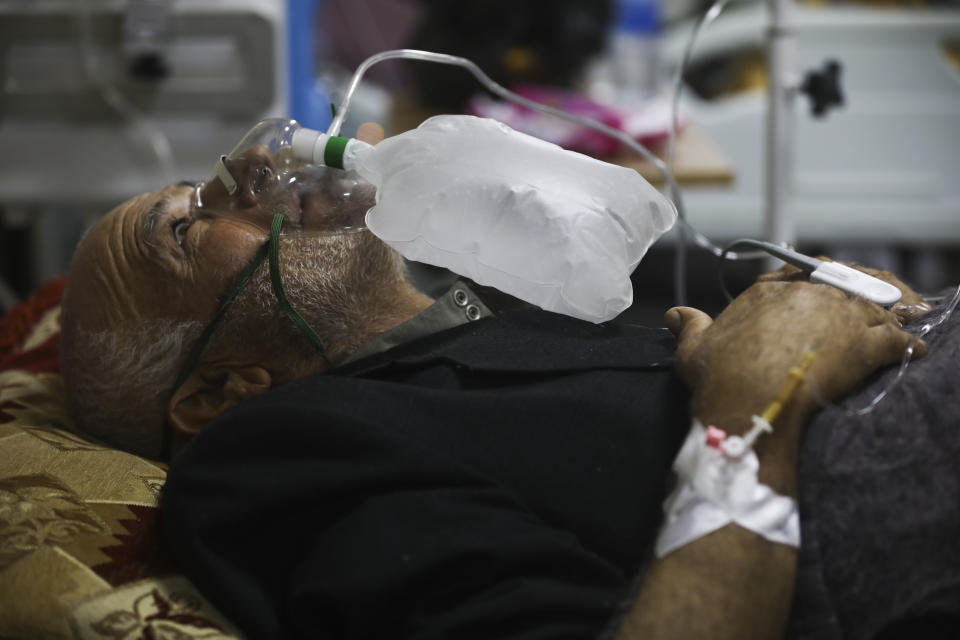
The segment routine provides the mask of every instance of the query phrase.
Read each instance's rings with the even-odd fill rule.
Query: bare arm
[[[846,299],[840,292],[825,286],[798,282],[767,282],[755,284],[714,321],[694,309],[675,309],[667,313],[667,323],[680,337],[677,356],[677,371],[695,390],[694,412],[704,424],[713,424],[731,433],[746,432],[751,414],[759,414],[774,396],[789,367],[797,362],[805,348],[813,349],[818,355],[807,376],[823,395],[832,398],[844,393],[881,365],[897,361],[912,338],[900,330],[894,315],[866,302]],[[662,638],[772,638],[782,636],[791,603],[797,552],[789,546],[774,543],[733,523],[680,548],[651,564],[638,594],[620,625],[618,639]],[[775,434],[761,437],[756,448],[760,463],[759,480],[783,496],[797,497],[797,458],[803,427],[817,405],[808,386],[799,393],[775,422]]]

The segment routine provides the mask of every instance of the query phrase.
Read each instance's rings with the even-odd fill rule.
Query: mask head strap
[[[293,307],[286,296],[283,286],[279,266],[279,236],[285,219],[282,215],[278,214],[274,216],[271,226],[269,243],[270,255],[269,266],[273,292],[285,314],[311,343],[329,368],[331,366],[322,340],[311,327]]]
[[[236,181],[226,165],[227,156],[221,155],[215,164],[214,169],[215,176],[221,181],[229,195],[234,195],[238,189],[238,185]]]
[[[284,291],[279,266],[279,237],[285,217],[277,213],[272,220],[269,240],[261,246],[240,275],[233,283],[213,316],[193,345],[182,366],[170,392],[170,398],[183,385],[198,363],[203,352],[225,314],[257,269],[268,256],[272,289],[284,313],[308,339],[329,367],[330,363],[322,341],[316,333],[292,306]],[[164,420],[161,448],[161,458],[168,461],[172,453],[173,439],[173,432],[169,422]]]

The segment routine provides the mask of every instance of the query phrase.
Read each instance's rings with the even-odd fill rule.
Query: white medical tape
[[[214,169],[215,176],[222,182],[229,195],[234,195],[238,188],[238,184],[230,172],[225,163],[226,157],[225,155],[221,155],[215,164]]]
[[[656,557],[663,557],[676,549],[731,523],[754,532],[773,542],[798,547],[800,543],[800,526],[797,504],[794,499],[777,494],[769,487],[758,482],[759,461],[752,448],[737,458],[728,457],[724,452],[707,444],[707,432],[696,418],[673,466],[677,479],[677,486],[664,503],[665,520],[658,537],[655,548]]]

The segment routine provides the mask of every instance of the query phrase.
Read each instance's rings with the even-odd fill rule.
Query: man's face
[[[354,220],[373,203],[373,187],[356,190],[345,203],[335,175],[324,181],[302,182],[279,192],[265,193],[262,188],[264,168],[269,166],[270,158],[260,149],[253,149],[242,157],[227,162],[239,188],[231,196],[218,180],[212,180],[199,190],[190,184],[175,185],[131,199],[110,212],[92,228],[78,248],[70,271],[69,280],[83,284],[71,287],[71,308],[83,310],[85,324],[93,328],[108,328],[159,316],[204,322],[211,318],[219,298],[266,240],[274,213],[283,213],[287,219],[286,228],[324,231],[348,214]],[[292,243],[312,253],[325,252],[342,253],[344,242],[338,236],[321,240],[307,235]],[[311,269],[325,269],[324,263],[314,264]]]
[[[63,302],[63,375],[88,429],[96,436],[146,455],[158,455],[159,428],[173,403],[169,393],[200,326],[210,323],[224,295],[267,240],[269,226],[276,213],[282,213],[292,234],[279,240],[279,271],[290,302],[322,339],[328,359],[320,358],[278,306],[266,264],[261,264],[221,320],[190,379],[206,384],[226,371],[257,372],[252,388],[278,384],[321,372],[373,336],[422,309],[428,301],[410,288],[399,255],[366,230],[337,234],[329,233],[345,220],[353,221],[374,203],[374,189],[367,184],[345,199],[339,175],[325,181],[302,181],[297,188],[278,195],[258,188],[255,157],[228,160],[239,190],[230,195],[219,181],[212,181],[199,190],[189,184],[174,185],[123,203],[98,222],[79,244],[69,271]],[[182,331],[192,332],[192,340],[176,342]],[[177,344],[158,353],[153,346]],[[200,426],[207,418],[201,416],[193,422]]]

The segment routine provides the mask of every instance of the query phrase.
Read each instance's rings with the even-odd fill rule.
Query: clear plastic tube
[[[717,0],[698,20],[684,50],[683,55],[675,73],[671,101],[671,112],[668,130],[668,141],[665,157],[668,171],[673,172],[673,163],[677,130],[679,126],[679,105],[685,71],[689,64],[695,43],[703,29],[718,17],[729,0]],[[718,248],[708,239],[694,228],[685,217],[680,217],[678,245],[674,261],[674,286],[678,305],[683,305],[685,297],[687,245],[691,236],[698,246],[706,249],[721,259],[758,259],[766,256],[762,252],[746,255],[731,254]]]
[[[937,315],[928,320],[913,333],[915,340],[906,348],[896,375],[891,381],[864,406],[856,409],[847,409],[825,398],[814,382],[808,381],[810,389],[818,403],[824,408],[831,408],[842,411],[846,416],[863,416],[872,412],[901,381],[913,358],[916,343],[924,337],[932,330],[946,322],[954,312],[960,302],[960,284],[949,299],[949,301]]]
[[[697,245],[721,259],[738,260],[765,258],[768,254],[762,251],[736,253],[718,246],[696,230],[687,219],[682,197],[673,175],[672,168],[678,122],[679,103],[684,73],[691,59],[696,40],[704,29],[717,18],[730,0],[715,0],[697,22],[684,50],[683,56],[674,76],[673,90],[666,156],[666,163],[625,133],[592,119],[571,114],[513,93],[491,79],[473,61],[457,56],[410,49],[389,50],[369,57],[355,71],[327,133],[338,136],[354,93],[367,69],[382,61],[399,58],[440,63],[462,67],[474,75],[485,88],[504,99],[587,127],[616,139],[648,160],[663,177],[679,220],[679,244],[676,256],[674,275],[677,305],[683,304],[685,297],[685,251],[689,235]],[[911,345],[906,349],[896,377],[866,406],[856,410],[848,410],[847,415],[864,415],[872,411],[901,380],[913,356],[915,346]],[[949,318],[960,301],[960,285],[950,302],[936,319],[923,325],[917,335],[918,340]],[[823,406],[831,405],[811,383],[811,390]]]
[[[487,76],[473,61],[457,56],[410,49],[401,49],[381,52],[366,59],[356,70],[328,130],[328,135],[338,135],[353,95],[365,72],[373,65],[386,60],[399,58],[440,63],[462,67],[474,75],[485,88],[504,99],[520,104],[528,108],[555,116],[595,130],[617,140],[638,153],[652,164],[662,176],[668,187],[669,198],[682,225],[687,225],[682,197],[671,171],[663,161],[634,139],[623,132],[593,119],[574,115],[553,107],[539,103],[510,91]],[[678,286],[675,290],[677,305],[685,305],[685,288],[681,278]]]
[[[680,223],[678,230],[680,237],[675,266],[674,281],[677,305],[685,305],[685,252],[688,235],[699,246],[709,251],[715,256],[732,260],[755,259],[766,257],[764,252],[752,252],[748,254],[726,253],[693,227],[687,218],[682,196],[673,175],[671,166],[677,126],[677,114],[683,73],[689,61],[697,37],[704,27],[717,17],[728,0],[718,0],[704,15],[693,32],[676,75],[666,163],[626,133],[587,117],[574,115],[550,106],[539,103],[510,91],[490,78],[472,61],[458,56],[411,49],[389,50],[370,56],[355,71],[328,130],[327,134],[338,136],[354,93],[367,70],[377,63],[392,59],[405,59],[432,62],[462,67],[471,73],[488,90],[504,99],[520,104],[528,108],[555,116],[595,130],[617,140],[639,154],[652,164],[663,178]]]
[[[665,154],[668,170],[672,172],[677,130],[679,126],[679,105],[683,87],[683,77],[690,63],[695,45],[703,30],[717,18],[728,4],[729,0],[716,0],[701,16],[697,22],[685,47],[683,55],[674,75],[671,99],[671,114],[668,132],[667,150]],[[738,260],[761,259],[769,256],[764,251],[757,251],[737,253],[719,247],[698,231],[684,218],[682,222],[696,244],[719,258],[731,260]]]
[[[718,17],[730,0],[716,0],[700,18],[697,22],[685,47],[681,61],[675,73],[671,98],[671,116],[666,154],[666,163],[671,172],[673,167],[673,156],[675,148],[676,134],[679,124],[679,105],[683,82],[683,75],[690,62],[695,44],[701,32]]]
[[[327,135],[338,135],[353,96],[365,72],[373,65],[383,61],[398,58],[439,63],[462,67],[472,73],[485,88],[505,99],[522,105],[593,129],[616,139],[631,148],[653,164],[668,185],[675,204],[679,197],[678,189],[671,173],[663,161],[627,134],[595,120],[571,114],[556,108],[536,102],[510,91],[490,78],[472,61],[462,57],[432,52],[410,49],[399,49],[381,52],[366,59],[355,71],[336,113],[327,131]]]

